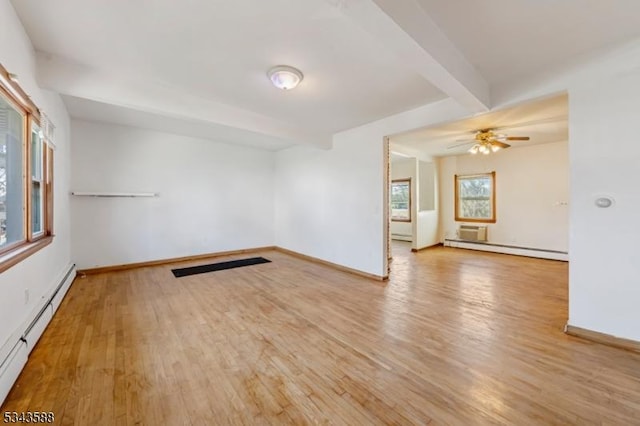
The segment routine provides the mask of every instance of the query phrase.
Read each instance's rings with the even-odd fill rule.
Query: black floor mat
[[[178,278],[191,275],[204,273],[235,268],[266,263],[270,263],[271,261],[262,257],[256,257],[252,258],[242,259],[216,263],[185,268],[173,269],[172,271],[175,277]]]

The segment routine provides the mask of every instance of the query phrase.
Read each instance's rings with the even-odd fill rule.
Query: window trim
[[[52,242],[53,236],[53,149],[43,138],[41,147],[42,163],[42,174],[41,178],[42,192],[42,230],[34,235],[32,220],[32,188],[33,184],[31,150],[31,139],[32,123],[39,127],[41,126],[41,120],[40,111],[18,84],[12,80],[10,75],[0,63],[0,95],[17,111],[21,114],[23,122],[22,153],[22,168],[23,198],[22,203],[23,219],[23,238],[4,247],[0,248],[0,273],[29,257]]]
[[[480,173],[461,175],[454,175],[454,214],[456,222],[488,223],[496,223],[496,192],[495,171],[488,173]],[[491,193],[490,197],[491,211],[491,218],[468,218],[459,216],[459,209],[460,205],[459,196],[459,178],[468,178],[471,177],[491,177]]]
[[[26,212],[27,206],[27,196],[28,192],[27,183],[25,179],[28,165],[28,159],[26,153],[26,148],[27,140],[25,135],[29,130],[28,122],[30,118],[30,116],[23,106],[4,85],[2,81],[0,81],[0,96],[3,96],[8,103],[22,116],[23,124],[23,130],[22,147],[21,151],[22,155],[22,169],[23,185],[22,190],[23,194],[22,201],[22,208],[23,212]],[[19,240],[0,248],[0,260],[6,254],[18,249],[28,243],[27,220],[25,213],[23,213],[24,217],[23,225],[22,238]],[[0,64],[0,72],[5,73],[4,69]]]
[[[27,162],[28,168],[27,172],[28,184],[26,197],[27,225],[27,241],[33,242],[45,237],[48,235],[45,216],[47,212],[46,207],[47,202],[46,199],[45,183],[46,175],[46,157],[48,149],[47,144],[42,137],[41,156],[40,161],[42,162],[41,167],[42,167],[40,179],[42,194],[41,202],[42,206],[41,230],[36,233],[33,230],[33,211],[34,207],[32,202],[33,198],[33,164],[31,156],[31,140],[34,124],[41,129],[41,122],[33,117],[29,117],[28,134],[29,139],[24,143],[30,147],[27,156]]]
[[[0,73],[2,77],[0,81],[0,88],[4,93],[8,97],[24,111],[27,114],[31,116],[40,122],[40,112],[36,105],[32,102],[30,97],[22,89],[16,82],[12,80],[10,73],[0,64]]]
[[[36,241],[28,242],[13,248],[13,250],[3,253],[0,257],[0,273],[1,273],[34,254],[38,251],[47,246],[53,241],[54,235],[49,235],[40,238]]]
[[[44,185],[43,188],[43,218],[44,234],[41,238],[52,237],[54,234],[54,193],[53,189],[54,177],[54,150],[52,146],[45,143],[43,147],[45,157],[44,161],[43,178]]]
[[[391,181],[389,200],[389,206],[391,221],[394,222],[412,222],[412,185],[411,178],[403,178],[401,179],[395,179]],[[392,191],[392,187],[394,183],[400,183],[403,182],[407,182],[409,187],[409,197],[408,214],[408,218],[397,218],[392,215],[391,206],[390,208],[392,202],[391,198],[393,193]]]

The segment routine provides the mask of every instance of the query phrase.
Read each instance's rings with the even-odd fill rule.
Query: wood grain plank
[[[273,263],[175,279],[171,273],[172,265],[148,265],[140,268],[100,273],[76,280],[1,409],[6,411],[53,410],[58,424],[545,424],[640,424],[640,353],[580,340],[562,333],[567,317],[567,263],[439,247],[411,254],[409,243],[394,242],[391,278],[386,285],[275,250],[259,252]],[[224,257],[231,261],[243,254]]]

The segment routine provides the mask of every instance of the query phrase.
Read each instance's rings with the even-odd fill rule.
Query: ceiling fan
[[[512,146],[505,141],[526,141],[531,138],[527,136],[509,136],[505,134],[495,133],[495,129],[488,128],[475,131],[475,135],[473,139],[469,140],[467,139],[459,141],[465,143],[450,146],[446,149],[451,149],[473,144],[469,149],[468,152],[472,154],[481,153],[485,155],[494,152],[507,148]]]

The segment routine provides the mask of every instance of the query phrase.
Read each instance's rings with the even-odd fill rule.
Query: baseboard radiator
[[[391,235],[391,239],[394,240],[398,240],[411,242],[412,240],[412,235],[408,234],[392,233]]]
[[[467,249],[522,256],[564,261],[568,261],[569,257],[568,252],[549,249],[545,249],[511,245],[492,243],[477,241],[464,241],[460,239],[444,239],[444,246],[458,248]]]
[[[0,405],[4,401],[27,361],[29,355],[60,305],[76,275],[75,264],[72,264],[55,287],[32,314],[29,321],[15,333],[13,338],[8,341],[6,345],[0,348]]]

